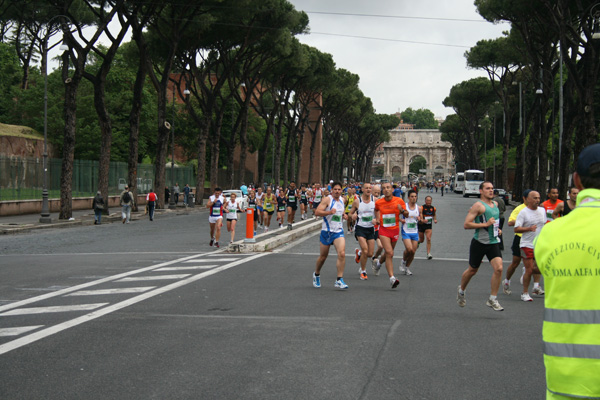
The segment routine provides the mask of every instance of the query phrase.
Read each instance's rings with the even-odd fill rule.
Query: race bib
[[[321,197],[322,196],[319,195],[315,196],[314,202],[320,203],[319,202],[321,201]]]
[[[288,196],[288,201],[291,202],[295,202],[295,196]]]
[[[426,222],[427,224],[431,224],[433,220],[433,217],[429,216],[427,216],[426,218],[425,216]]]
[[[364,222],[368,223],[372,221],[373,217],[372,215],[368,215],[370,216],[365,216],[361,217],[361,221]]]
[[[496,220],[493,225],[493,233],[494,237],[498,238],[499,234],[499,222],[500,221]]]
[[[334,222],[341,222],[342,218],[342,216],[337,214],[333,214],[335,215],[332,215],[331,221]]]
[[[278,211],[285,211],[285,206],[280,206],[278,209]]]
[[[220,215],[221,209],[220,207],[213,207],[212,210],[212,215],[216,216],[219,215]]]
[[[236,211],[236,209],[229,209],[229,211],[228,209],[229,213],[235,213]]]
[[[394,214],[384,214],[382,218],[383,222],[383,227],[389,228],[387,227],[392,227],[396,226],[396,215]]]
[[[417,226],[416,222],[408,222],[406,225],[407,229],[409,230],[413,230],[417,228]]]
[[[553,220],[552,216],[553,212],[553,210],[547,210],[547,220],[549,221]]]
[[[249,206],[248,207],[252,209],[256,209],[256,205],[254,204],[249,204]]]

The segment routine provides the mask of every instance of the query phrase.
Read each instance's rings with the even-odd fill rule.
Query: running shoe
[[[396,278],[393,276],[391,277],[390,278],[391,288],[394,289],[399,285],[400,281]]]
[[[264,227],[265,233],[269,231],[269,229],[267,226],[265,229]]]
[[[407,267],[405,270],[405,274],[408,276],[412,276],[413,274],[409,268]]]
[[[506,280],[503,284],[503,290],[504,294],[509,295],[513,292],[510,289],[510,282],[506,282]]]
[[[378,276],[380,272],[381,266],[381,264],[379,264],[379,260],[377,259],[372,259],[372,268],[375,276]]]
[[[460,307],[464,307],[466,304],[466,300],[464,291],[461,295],[461,287],[459,284],[458,289],[457,298],[457,302]]]
[[[314,272],[313,273],[313,286],[316,288],[320,288],[321,286],[320,280],[320,276],[316,276]]]
[[[433,258],[431,254],[432,253],[428,253],[427,255],[427,259],[431,260]]]
[[[214,238],[211,238],[209,245],[212,246],[213,246],[214,242]]]
[[[535,287],[532,291],[533,294],[538,295],[544,295],[545,293],[541,286],[537,286],[539,287]]]
[[[523,265],[522,269],[522,273],[520,279],[520,284],[523,285],[523,280],[525,272],[525,268]]]
[[[503,311],[504,309],[499,303],[496,298],[495,300],[488,299],[486,303],[487,306],[491,308],[495,311]]]
[[[361,280],[368,280],[368,277],[366,271],[363,271],[359,269],[360,277]]]
[[[219,242],[215,241],[214,244],[215,247],[220,248]]]
[[[530,297],[529,293],[522,293],[521,296],[521,300],[525,302],[531,302],[534,300]]]
[[[406,263],[403,259],[399,268],[399,270],[402,275],[406,275],[407,268],[406,267]]]
[[[334,287],[341,289],[348,289],[348,285],[343,281],[343,278],[341,278],[335,282]]]
[[[357,247],[355,250],[355,263],[359,263],[360,261],[360,251]]]

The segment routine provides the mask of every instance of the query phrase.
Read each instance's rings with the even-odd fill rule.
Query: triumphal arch
[[[390,131],[391,140],[383,144],[384,179],[396,181],[403,181],[408,180],[409,166],[417,156],[421,156],[427,161],[425,171],[421,171],[421,176],[428,180],[441,179],[448,179],[450,175],[454,174],[454,167],[451,143],[442,140],[440,131],[436,129],[406,129],[406,124],[401,124],[400,126]]]

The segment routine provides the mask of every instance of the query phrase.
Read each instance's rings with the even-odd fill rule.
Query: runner
[[[383,190],[384,198],[376,201],[375,206],[375,225],[380,224],[379,233],[379,237],[385,252],[384,256],[386,269],[388,273],[392,290],[399,285],[399,280],[394,276],[393,269],[393,261],[394,249],[400,236],[400,214],[407,216],[406,205],[403,200],[397,197],[393,196],[393,189],[391,183],[384,183],[382,188]]]
[[[210,233],[211,239],[209,245],[212,246],[220,247],[218,242],[220,238],[221,233],[222,221],[222,212],[225,201],[225,199],[222,195],[222,189],[218,187],[214,190],[214,194],[210,196],[206,207],[210,210],[209,215]]]
[[[260,186],[256,189],[255,196],[256,200],[256,204],[255,217],[258,217],[258,219],[255,218],[255,221],[258,221],[258,226],[259,224],[264,231],[263,218],[263,200],[264,194],[262,186]],[[257,230],[256,226],[255,228],[255,232]]]
[[[235,229],[237,222],[237,213],[238,211],[242,212],[241,205],[236,203],[236,195],[237,194],[233,193],[230,195],[230,199],[225,202],[224,208],[226,211],[227,231],[230,232],[231,236],[230,240],[230,244],[233,244],[235,235]]]
[[[307,217],[308,199],[307,195],[308,197],[307,191],[305,185],[301,185],[300,194],[300,204],[301,216],[301,220],[305,220]]]
[[[569,200],[559,203],[554,210],[552,214],[552,220],[562,216],[566,216],[569,212],[575,208],[577,196],[579,192],[579,189],[575,187],[571,187],[568,192],[569,192]]]
[[[263,221],[265,232],[268,232],[270,225],[272,216],[275,210],[275,204],[278,202],[275,196],[272,192],[272,188],[267,186],[266,192],[263,198],[263,205],[264,209],[263,216]]]
[[[521,295],[521,300],[527,302],[533,301],[528,292],[531,275],[535,272],[539,274],[540,272],[535,261],[534,254],[534,241],[537,236],[546,222],[547,217],[544,208],[539,207],[540,199],[540,194],[536,191],[530,191],[526,199],[527,206],[518,214],[514,231],[522,234],[520,245],[521,254],[526,271],[523,277],[523,291]],[[539,283],[534,283],[534,291],[539,287]]]
[[[332,244],[337,252],[336,270],[337,268],[337,278],[334,287],[341,289],[348,289],[348,285],[343,281],[343,275],[345,267],[345,239],[343,229],[343,220],[348,216],[344,214],[345,206],[345,200],[341,197],[342,189],[342,184],[335,181],[332,185],[332,195],[323,198],[315,212],[316,216],[323,217],[320,239],[320,254],[316,262],[316,266],[313,275],[313,286],[317,288],[321,288],[320,277],[320,272],[328,256],[330,247]]]
[[[559,194],[557,188],[550,188],[547,195],[548,199],[541,204],[545,210],[547,215],[547,223],[553,221],[553,212],[559,204],[563,203],[563,201],[558,199]]]
[[[405,249],[400,268],[400,273],[409,276],[413,275],[409,268],[414,258],[418,245],[418,221],[421,219],[420,208],[417,204],[417,193],[413,191],[409,191],[408,196],[409,204],[405,207],[409,214],[406,218],[402,220],[402,228],[401,226],[402,239]]]
[[[258,226],[259,216],[261,213],[258,209],[258,200],[255,193],[254,189],[249,189],[248,194],[248,208],[249,208],[254,210],[254,215],[253,219],[254,223],[254,235],[256,235],[256,233]]]
[[[368,258],[373,256],[375,241],[375,235],[373,221],[375,200],[371,194],[372,190],[370,183],[365,183],[362,188],[362,195],[352,205],[349,215],[353,220],[357,221],[355,236],[359,243],[360,249],[355,249],[355,262],[360,264],[359,272],[361,280],[367,280],[366,264]]]
[[[371,260],[372,262],[372,268],[375,275],[378,276],[380,272],[381,265],[380,261],[380,257],[384,250],[380,239],[379,238],[379,225],[375,223],[374,229],[374,233],[375,243],[377,246],[377,250],[373,255]],[[374,185],[372,190],[373,196],[375,202],[381,198],[381,185]]]
[[[347,203],[345,211],[345,214],[348,215],[351,209],[353,204],[358,198],[356,195],[356,189],[353,187],[348,187]],[[354,222],[352,218],[347,218],[347,222],[348,234],[350,234],[353,232]]]
[[[288,190],[287,188],[286,198],[288,218],[288,222],[287,229],[292,231],[292,224],[296,221],[294,221],[298,203],[299,193],[297,189],[294,181],[291,181]]]
[[[486,305],[496,311],[502,311],[504,310],[497,300],[497,294],[500,285],[502,273],[502,258],[500,249],[498,236],[500,232],[499,227],[499,211],[496,202],[493,201],[493,184],[488,181],[481,183],[479,188],[480,194],[480,200],[475,203],[470,209],[464,223],[464,229],[475,229],[474,237],[471,242],[468,268],[463,272],[460,285],[458,287],[457,302],[460,307],[464,307],[466,303],[465,294],[466,288],[472,277],[476,274],[484,256],[488,256],[487,257],[494,270],[491,281],[491,293]]]
[[[315,183],[315,188],[313,191],[312,204],[313,202],[312,208],[313,206],[313,215],[316,219],[317,216],[315,212],[319,205],[323,197],[323,192],[321,188],[319,183]]]
[[[283,189],[282,188],[279,192],[278,196],[276,197],[277,201],[277,216],[276,218],[279,224],[279,228],[283,228],[284,218],[285,218],[286,204],[286,196]]]
[[[427,257],[430,261],[432,258],[431,251],[431,247],[432,229],[433,223],[437,224],[437,219],[436,208],[432,204],[432,197],[428,195],[425,199],[425,203],[421,208],[421,219],[418,226],[419,234],[419,244],[424,242],[426,237],[427,241]]]

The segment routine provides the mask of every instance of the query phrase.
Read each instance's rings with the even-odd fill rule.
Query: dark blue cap
[[[578,157],[577,163],[577,167],[576,172],[581,176],[599,175],[598,169],[591,174],[590,169],[593,165],[600,164],[600,142],[592,145],[588,146],[582,150]]]

